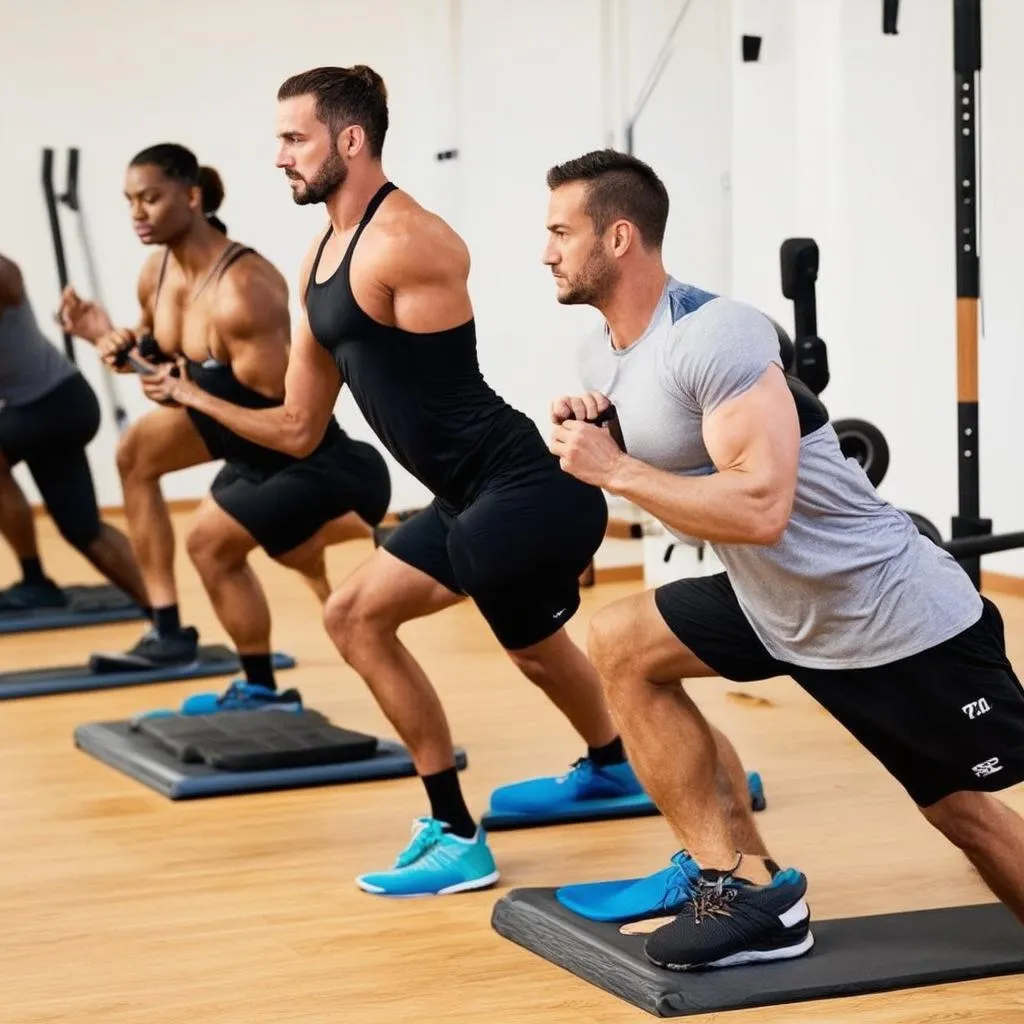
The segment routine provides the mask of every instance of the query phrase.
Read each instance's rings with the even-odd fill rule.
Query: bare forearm
[[[770,545],[778,540],[788,520],[791,503],[759,484],[743,471],[728,470],[704,476],[682,476],[656,469],[638,460],[623,456],[613,470],[606,486],[607,490],[639,506],[673,529],[685,534],[713,542],[724,543]]]
[[[179,403],[209,416],[236,434],[262,446],[299,458],[309,455],[321,440],[323,431],[318,436],[305,417],[299,418],[286,405],[267,409],[248,409],[220,399],[187,382],[176,387],[173,397]]]

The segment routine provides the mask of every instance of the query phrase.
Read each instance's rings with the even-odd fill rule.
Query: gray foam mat
[[[676,973],[655,967],[643,956],[644,935],[621,935],[618,925],[589,921],[564,908],[555,897],[553,888],[512,890],[495,905],[492,915],[493,930],[546,960],[656,1016],[671,1017],[865,994],[1024,972],[1024,928],[1001,903],[811,922],[816,945],[804,957],[771,963]]]
[[[224,645],[204,645],[199,648],[197,660],[184,664],[106,672],[93,672],[88,664],[23,670],[0,673],[0,700],[104,689],[230,675],[241,671],[241,665],[236,652]],[[275,653],[273,657],[274,667],[279,670],[294,668],[297,661],[287,654]]]
[[[62,588],[68,599],[68,605],[58,608],[41,608],[0,611],[0,635],[65,628],[73,628],[136,620],[145,618],[143,611],[127,594],[111,584],[97,585],[76,585]]]
[[[379,739],[375,755],[366,759],[332,764],[227,773],[204,764],[183,763],[152,739],[134,730],[128,721],[88,723],[75,729],[74,740],[78,748],[172,800],[178,800],[415,776],[415,768],[406,748],[394,741]],[[457,749],[457,767],[461,770],[468,764],[465,752]]]

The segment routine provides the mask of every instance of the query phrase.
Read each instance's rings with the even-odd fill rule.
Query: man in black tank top
[[[370,68],[321,68],[288,80],[279,91],[279,166],[285,170],[297,204],[325,202],[332,223],[316,238],[300,274],[304,314],[294,333],[284,405],[272,410],[240,409],[172,382],[168,393],[255,442],[295,454],[319,438],[345,381],[372,428],[397,461],[432,491],[435,501],[405,523],[330,597],[325,622],[342,656],[360,673],[410,751],[427,791],[431,812],[414,824],[414,839],[394,870],[359,877],[365,891],[393,895],[454,892],[492,885],[499,875],[485,837],[462,799],[447,720],[432,685],[396,634],[401,624],[471,597],[514,662],[568,716],[589,750],[562,782],[546,778],[504,788],[491,796],[493,809],[535,811],[594,797],[636,795],[640,790],[609,716],[595,671],[562,628],[579,606],[579,580],[604,536],[608,509],[602,493],[562,472],[532,421],[498,397],[481,376],[467,282],[469,261],[465,245],[449,226],[387,182],[379,160],[388,118],[384,83]]]
[[[178,408],[163,395],[167,372],[181,373],[191,389],[258,410],[282,404],[290,327],[287,286],[275,267],[251,250],[226,238],[226,228],[212,216],[224,194],[215,171],[201,167],[187,148],[165,143],[138,153],[127,170],[125,190],[136,231],[143,243],[162,246],[146,263],[139,280],[140,322],[135,329],[115,329],[104,311],[68,291],[62,311],[65,328],[95,343],[110,367],[131,373],[128,354],[151,373],[142,377],[144,391],[163,406],[145,415],[126,432],[117,451],[128,521],[153,609],[154,627],[132,651],[161,664],[187,662],[196,658],[198,631],[180,625],[173,568],[174,538],[159,482],[164,474],[215,460],[225,461],[195,517],[186,544],[220,620],[240,654],[246,677],[221,696],[203,693],[189,698],[182,709],[188,713],[266,706],[302,707],[296,691],[278,695],[271,661],[269,608],[263,591],[246,560],[256,546],[303,576],[322,603],[330,594],[323,554],[325,545],[369,536],[390,503],[390,477],[384,460],[374,447],[348,438],[331,415],[305,451],[289,456],[240,436],[194,408]]]

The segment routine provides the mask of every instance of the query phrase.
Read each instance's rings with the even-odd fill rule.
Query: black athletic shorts
[[[966,630],[937,646],[887,665],[863,669],[809,669],[774,659],[758,639],[739,605],[727,574],[672,582],[655,590],[655,602],[664,620],[676,637],[712,670],[728,680],[747,682],[788,674],[886,767],[921,808],[959,791],[999,791],[1024,780],[1024,692],[1006,656],[1003,623],[997,607],[984,597],[982,617]]]
[[[94,486],[85,448],[95,437],[101,422],[100,408],[95,393],[82,375],[76,372],[45,395],[26,405],[0,408],[0,450],[11,468],[25,461],[47,510],[65,539],[79,550],[84,550],[97,538],[101,525]]]
[[[314,454],[272,474],[261,476],[239,465],[226,462],[212,483],[211,495],[218,506],[244,527],[269,556],[278,557],[296,549],[332,520],[354,510],[370,526],[378,525],[386,512],[391,498],[390,474],[384,459],[373,446],[341,434],[336,441],[318,450]]]
[[[605,534],[608,514],[606,500],[599,489],[586,485],[561,470],[556,459],[545,457],[534,469],[494,479],[461,513],[451,514],[437,501],[407,520],[390,535],[384,546],[391,554],[427,574],[453,592],[471,596],[501,644],[508,650],[524,649],[550,637],[572,617],[579,605],[579,578],[590,563]]]

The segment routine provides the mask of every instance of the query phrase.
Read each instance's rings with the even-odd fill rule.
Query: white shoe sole
[[[799,957],[809,951],[814,945],[813,934],[809,931],[803,940],[794,946],[768,950],[759,950],[742,951],[709,963],[696,965],[668,964],[657,965],[672,971],[687,971],[708,968],[722,968],[754,963],[762,963]]]
[[[441,889],[436,892],[408,893],[390,893],[384,888],[367,883],[360,878],[355,879],[357,886],[363,891],[370,894],[389,896],[393,898],[412,898],[453,894],[487,888],[497,883],[501,874],[497,870],[480,878],[458,883]]]

